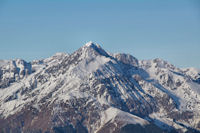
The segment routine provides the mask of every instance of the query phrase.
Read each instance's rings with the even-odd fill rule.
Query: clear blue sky
[[[200,68],[200,0],[100,0],[67,0],[0,0],[0,59],[22,58],[28,61],[36,59],[49,57],[57,52],[64,52],[71,53],[88,41],[93,41],[98,43],[106,50],[112,52],[120,52],[129,53],[140,59],[150,59],[158,57],[166,60],[179,67],[191,67],[191,66]]]

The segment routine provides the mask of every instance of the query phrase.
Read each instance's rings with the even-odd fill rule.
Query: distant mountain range
[[[193,68],[181,69],[161,59],[147,60],[139,60],[128,54],[118,53],[116,54],[108,53],[97,44],[92,42],[89,42],[72,54],[58,53],[53,56],[46,59],[36,60],[29,62],[20,59],[12,60],[0,60],[0,133],[94,133],[171,133],[196,133],[200,132],[200,70]]]

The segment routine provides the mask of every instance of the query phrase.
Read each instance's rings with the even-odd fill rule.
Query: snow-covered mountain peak
[[[88,47],[92,47],[97,46],[95,47],[100,47],[100,45],[92,41],[87,42],[84,46]]]
[[[102,50],[101,46],[91,41],[87,43],[82,47],[73,53],[76,54],[78,53],[79,54],[84,58],[92,58],[98,56],[104,56],[108,57],[109,56],[107,52],[103,49]]]
[[[159,127],[165,131],[169,131],[173,128],[183,132],[191,128],[200,129],[200,121],[199,117],[200,105],[200,91],[199,93],[200,84],[192,80],[185,74],[190,70],[184,71],[161,59],[147,60],[139,61],[131,55],[122,53],[116,54],[109,54],[97,44],[92,42],[89,42],[71,54],[59,53],[45,59],[37,60],[27,63],[21,60],[9,61],[0,60],[0,131],[15,132],[30,132],[34,133],[39,132],[55,132],[59,131],[68,132],[101,133],[108,132],[120,132],[128,124],[144,126],[147,125],[151,128]]]
[[[83,47],[83,48],[87,49],[88,48],[97,50],[98,49],[102,49],[100,45],[94,42],[90,41],[86,43]]]

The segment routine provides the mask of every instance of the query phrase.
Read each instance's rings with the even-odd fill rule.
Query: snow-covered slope
[[[97,44],[90,42],[71,54],[58,53],[55,55],[46,59],[32,61],[30,64],[22,60],[10,61],[0,61],[0,81],[1,85],[0,94],[0,132],[79,132],[88,132],[92,133],[111,132],[128,132],[129,128],[134,129],[136,128],[143,132],[151,130],[155,132],[168,132],[175,130],[181,132],[194,132],[200,130],[200,85],[188,71],[177,68],[167,62],[160,59],[139,61],[134,57],[128,54],[112,54],[108,53]]]
[[[186,75],[192,78],[193,80],[194,81],[200,84],[200,69],[194,68],[185,68],[187,69],[182,69]]]

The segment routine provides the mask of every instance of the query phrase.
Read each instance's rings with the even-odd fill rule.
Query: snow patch
[[[115,120],[120,121],[125,123],[123,124],[140,124],[142,126],[149,124],[149,122],[139,117],[126,112],[120,110],[116,108],[111,107],[109,108],[104,112],[102,113],[101,120],[101,124],[102,126],[108,122],[110,121],[113,122]]]

